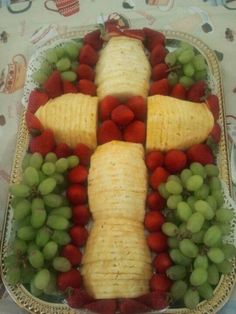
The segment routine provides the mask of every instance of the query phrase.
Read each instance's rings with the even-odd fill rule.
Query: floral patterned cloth
[[[22,107],[21,101],[27,66],[30,55],[40,46],[56,36],[62,36],[66,33],[77,29],[82,26],[98,23],[108,18],[117,18],[119,25],[136,28],[146,26],[158,29],[170,29],[188,32],[201,39],[215,51],[221,65],[225,98],[226,121],[229,126],[230,136],[229,141],[236,144],[236,135],[232,130],[236,130],[236,57],[236,0],[112,0],[11,0],[0,0],[0,143],[1,147],[0,152],[0,233],[1,235],[3,217],[6,206],[10,173],[15,147],[18,123]],[[15,305],[0,283],[0,313],[7,314],[26,313]],[[236,313],[236,289],[220,313],[225,314]]]

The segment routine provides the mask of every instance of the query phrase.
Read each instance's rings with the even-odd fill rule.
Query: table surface
[[[236,9],[236,0],[152,0],[69,0],[65,1],[61,0],[0,0],[0,146],[0,236],[1,234],[3,217],[6,205],[11,167],[15,148],[17,128],[22,108],[21,100],[23,93],[23,89],[27,64],[31,55],[41,46],[54,37],[61,36],[82,26],[98,23],[109,18],[116,18],[121,26],[126,23],[127,27],[136,28],[145,26],[158,29],[173,29],[187,32],[203,40],[217,54],[221,67],[225,99],[226,123],[234,137],[229,140],[236,143],[236,136],[233,131],[236,127]],[[0,313],[7,314],[26,313],[16,306],[0,282]],[[220,312],[222,314],[236,314],[236,288],[230,298],[230,299]],[[69,10],[65,10],[62,3],[69,2]]]

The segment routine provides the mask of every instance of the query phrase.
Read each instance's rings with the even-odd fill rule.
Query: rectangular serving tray
[[[232,186],[231,182],[228,155],[228,147],[226,134],[225,109],[222,80],[219,64],[216,56],[213,51],[200,40],[186,33],[169,30],[161,30],[167,38],[167,44],[171,49],[173,45],[180,40],[188,42],[196,48],[205,58],[208,65],[209,73],[209,83],[213,93],[218,96],[220,105],[220,115],[219,122],[222,128],[222,137],[219,145],[218,164],[220,171],[220,176],[229,194],[226,198],[232,195]],[[24,286],[20,284],[16,286],[9,285],[6,280],[6,268],[4,263],[4,259],[8,251],[8,245],[13,233],[11,202],[12,198],[9,194],[5,213],[2,239],[1,244],[1,263],[2,279],[5,286],[10,295],[15,302],[30,313],[45,314],[51,313],[56,314],[67,314],[84,313],[89,311],[71,309],[66,303],[57,303],[55,299],[50,302],[39,299],[33,296]],[[173,314],[174,313],[180,314],[187,313],[206,314],[218,312],[229,298],[235,283],[236,277],[236,262],[234,258],[233,269],[230,274],[222,276],[220,281],[214,292],[214,296],[211,300],[201,302],[195,310],[189,310],[185,308],[169,308],[161,312]],[[47,45],[37,50],[31,58],[29,62],[27,75],[22,103],[26,107],[30,91],[36,87],[31,77],[32,71],[37,70],[40,65],[40,57],[46,49],[58,46],[64,41],[81,38],[88,32],[96,28],[96,26],[89,26],[91,27],[81,28],[77,31],[69,32],[62,37],[55,38]],[[28,147],[29,137],[25,122],[25,111],[24,109],[19,127],[15,155],[13,163],[10,183],[14,183],[19,181],[21,177],[21,164]],[[235,243],[235,229],[236,223],[235,218],[232,222],[232,231],[228,238],[228,242]],[[156,310],[151,313],[158,313]]]

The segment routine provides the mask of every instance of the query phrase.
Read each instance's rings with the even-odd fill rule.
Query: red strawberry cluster
[[[114,140],[123,140],[128,142],[145,143],[146,129],[144,121],[146,116],[146,103],[142,96],[134,96],[130,98],[126,103],[121,103],[116,97],[110,96],[106,96],[101,102],[99,108],[99,115],[101,123],[98,129],[97,137],[98,139],[98,143],[101,144]]]

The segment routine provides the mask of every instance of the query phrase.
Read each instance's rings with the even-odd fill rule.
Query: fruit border
[[[222,80],[218,61],[214,52],[199,39],[186,33],[168,30],[159,30],[163,32],[167,39],[180,40],[188,42],[200,51],[206,59],[212,79],[213,88],[219,99],[220,107],[220,123],[222,127],[222,134],[219,149],[218,165],[220,169],[220,175],[231,195],[232,195],[232,185],[230,177],[230,170],[228,154],[227,136],[225,118],[225,110]],[[10,235],[12,230],[11,221],[12,217],[11,212],[11,197],[9,194],[4,219],[4,226],[1,245],[1,263],[2,279],[5,286],[10,295],[17,305],[25,309],[30,313],[43,314],[53,313],[56,314],[65,314],[88,313],[88,310],[75,310],[62,303],[48,303],[33,296],[21,285],[13,286],[8,284],[5,279],[6,271],[4,263],[4,258],[7,252]],[[216,313],[228,300],[233,289],[236,279],[236,260],[234,259],[233,269],[231,273],[222,277],[214,292],[214,296],[211,300],[201,302],[195,310],[191,311],[185,308],[171,309],[163,310],[167,314],[181,314],[186,313],[205,314]],[[17,182],[21,176],[21,164],[29,142],[29,136],[25,122],[25,110],[22,115],[19,127],[16,148],[13,164],[11,178],[11,183]],[[62,37],[56,37],[47,44],[48,48],[51,44],[55,47],[55,43],[64,40],[83,37],[87,33],[97,27],[93,25],[87,27],[81,28],[76,31],[68,32]],[[235,241],[233,231],[230,237],[231,241]],[[232,223],[232,229],[234,230],[236,224],[235,219]],[[23,96],[23,103],[27,98],[26,94]],[[24,90],[27,94],[27,83]],[[33,60],[33,55],[29,63]],[[157,313],[156,310],[151,313]],[[41,49],[45,49],[43,46]]]

